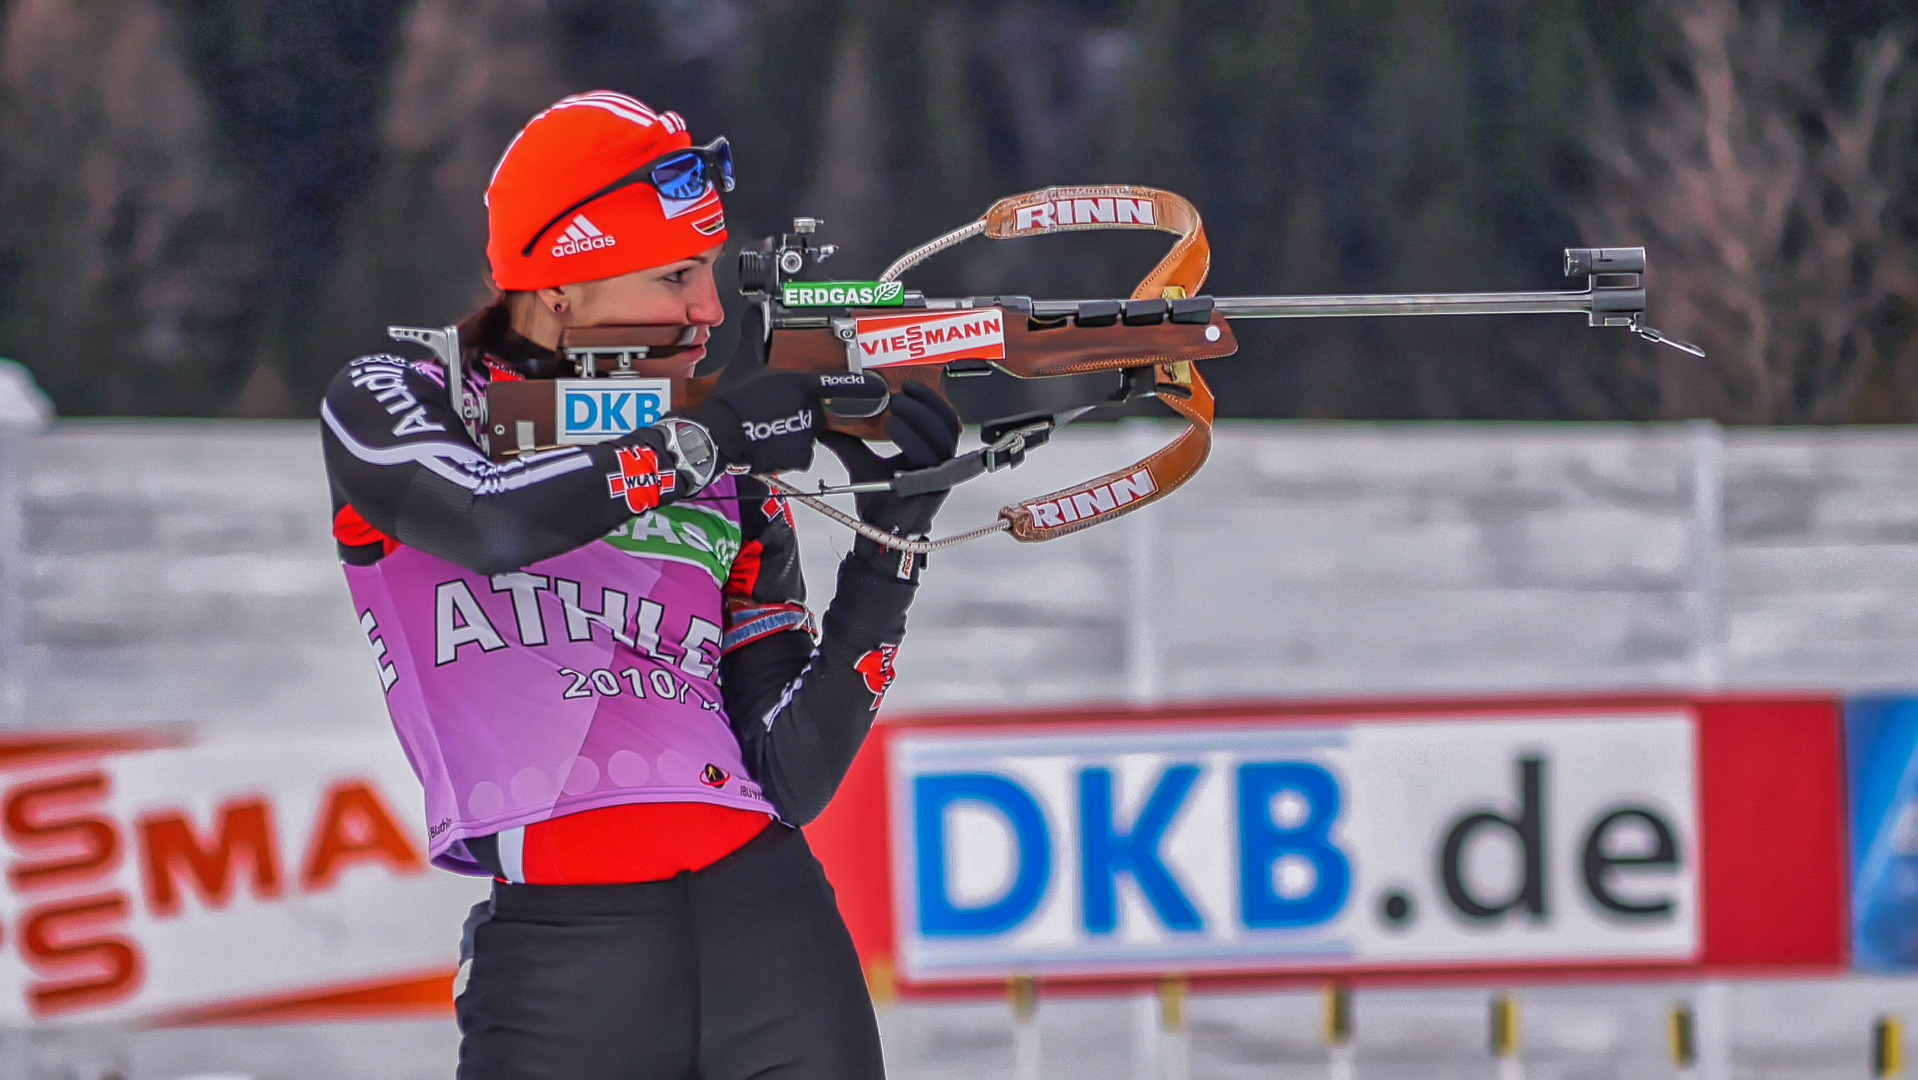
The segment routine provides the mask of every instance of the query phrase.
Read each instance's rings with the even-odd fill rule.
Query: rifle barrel
[[[1594,310],[1594,290],[1558,291],[1290,296],[1215,297],[1215,310],[1229,318],[1287,318],[1396,315],[1590,313]],[[1074,313],[1080,301],[1034,301],[1034,316],[1053,317]]]

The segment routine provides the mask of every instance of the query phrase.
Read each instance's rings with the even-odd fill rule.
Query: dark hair
[[[514,290],[497,290],[491,299],[457,323],[463,361],[475,363],[481,355],[498,344],[506,331],[510,329]]]

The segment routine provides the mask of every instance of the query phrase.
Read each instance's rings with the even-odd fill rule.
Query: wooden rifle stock
[[[1007,308],[1004,313],[1004,360],[989,361],[990,366],[1016,378],[1034,378],[1182,364],[1234,354],[1238,346],[1226,317],[1214,311],[1205,323],[1160,322],[1135,325],[1114,321],[1106,325],[1083,325],[1073,318],[1038,320]],[[857,348],[826,327],[774,328],[769,348],[768,367],[800,371],[841,371],[857,369],[849,350]],[[920,382],[945,395],[946,363],[896,363],[869,369],[884,378],[895,393],[908,381]],[[827,428],[871,439],[884,439],[882,416],[860,420],[828,416]],[[899,308],[850,312],[851,317],[897,315]],[[964,361],[970,371],[977,371],[981,362]]]

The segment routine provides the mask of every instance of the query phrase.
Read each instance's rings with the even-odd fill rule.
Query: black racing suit
[[[856,667],[863,656],[898,645],[915,586],[854,553],[841,564],[837,591],[814,641],[789,513],[759,482],[740,477],[743,545],[723,599],[728,642],[720,661],[723,703],[747,765],[784,821],[710,867],[665,881],[615,885],[496,885],[493,901],[468,924],[470,969],[463,964],[461,1077],[503,1077],[876,1077],[882,1075],[876,1029],[856,956],[822,871],[796,829],[822,811],[864,739],[885,689]],[[593,468],[545,469],[535,478],[519,463],[477,464],[435,360],[393,366],[403,379],[356,379],[350,366],[329,387],[323,408],[323,437],[341,559],[366,566],[406,544],[480,574],[509,573],[601,538],[635,516],[606,487],[619,448],[643,445],[666,457],[665,439],[652,429],[571,452],[591,458]],[[475,391],[492,378],[568,375],[558,356],[497,328],[468,366]]]

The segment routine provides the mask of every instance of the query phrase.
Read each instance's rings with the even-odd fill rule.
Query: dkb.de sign
[[[890,959],[908,989],[1033,975],[1056,980],[1144,977],[1157,973],[1225,976],[1591,967],[1619,970],[1739,963],[1801,968],[1842,964],[1842,833],[1837,796],[1836,703],[1792,703],[1778,730],[1680,699],[1593,706],[1507,703],[1301,714],[1245,708],[1200,715],[1085,712],[1044,723],[979,716],[881,726],[881,748],[857,768],[835,809],[812,830],[867,959]],[[1762,903],[1715,916],[1708,895],[1762,882],[1768,896],[1795,892],[1779,912]],[[1765,783],[1767,806],[1752,806],[1752,782]]]

